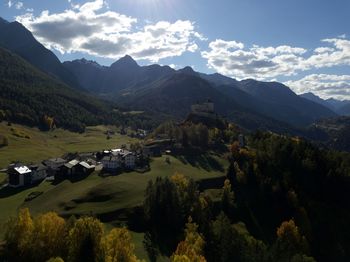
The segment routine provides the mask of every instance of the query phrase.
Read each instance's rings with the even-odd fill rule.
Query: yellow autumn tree
[[[28,208],[20,209],[17,217],[10,219],[7,223],[5,227],[5,238],[4,238],[6,245],[5,250],[7,257],[11,260],[22,259],[26,259],[30,256],[32,240],[32,236],[34,228],[34,224],[32,219]]]
[[[68,260],[73,262],[77,261],[92,262],[99,261],[103,261],[104,255],[103,253],[102,238],[104,234],[103,224],[99,220],[92,217],[83,217],[78,219],[75,223],[73,227],[70,231],[68,237],[69,252],[68,256],[69,258]]]
[[[66,245],[65,241],[66,235],[65,224],[65,220],[57,215],[57,213],[53,212],[48,212],[37,217],[34,222],[33,243],[32,243],[35,247],[36,251],[34,253],[35,260],[39,261],[43,261],[48,259],[54,257],[61,255]]]
[[[308,246],[306,238],[301,234],[293,219],[283,222],[277,229],[277,234],[276,249],[277,255],[280,259],[282,261],[286,259],[291,259],[294,255],[299,254],[308,254]]]
[[[186,225],[185,234],[185,240],[179,243],[176,250],[172,256],[171,259],[172,262],[207,262],[203,254],[203,250],[205,242],[202,237],[198,232],[198,225],[192,222],[192,218],[188,218],[190,219]]]
[[[232,213],[232,210],[234,206],[234,193],[232,190],[231,184],[229,180],[227,178],[224,182],[224,183],[221,200],[222,210],[228,215]]]
[[[54,257],[56,258],[51,258],[48,260],[46,261],[49,262],[64,262],[64,260],[63,259],[59,257]]]
[[[113,228],[110,232],[104,239],[105,258],[105,262],[117,262],[121,261],[126,262],[137,262],[139,261],[136,257],[134,253],[134,246],[132,243],[131,236],[129,232],[126,228]]]

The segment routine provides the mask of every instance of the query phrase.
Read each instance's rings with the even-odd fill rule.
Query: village
[[[149,169],[149,159],[152,157],[158,157],[162,155],[162,152],[171,152],[160,145],[158,145],[158,141],[154,141],[153,143],[144,145],[140,148],[134,149],[127,149],[125,144],[119,148],[109,149],[96,152],[68,154],[62,157],[52,158],[44,160],[40,163],[34,164],[27,164],[19,162],[13,163],[7,168],[8,180],[8,186],[14,188],[24,187],[37,184],[44,180],[59,181],[66,179],[81,179],[96,171],[105,176],[110,175],[115,175],[125,171],[138,170],[146,170],[147,166]]]
[[[145,172],[150,169],[150,159],[153,157],[159,157],[163,154],[170,154],[177,148],[182,147],[176,139],[165,136],[158,136],[146,142],[147,131],[143,130],[137,130],[136,134],[132,135],[145,142],[127,146],[124,144],[120,146],[95,152],[86,152],[68,153],[60,157],[47,159],[35,164],[28,164],[20,162],[16,162],[9,165],[6,171],[8,178],[8,182],[7,186],[14,188],[26,187],[38,184],[44,180],[59,182],[66,179],[73,180],[83,179],[95,171],[102,176],[116,175],[124,172],[133,171]],[[218,118],[214,108],[214,103],[208,99],[201,103],[197,102],[191,106],[191,114],[198,117],[204,117],[209,120]],[[239,145],[243,148],[245,143],[244,137],[241,133],[238,137]],[[109,140],[115,133],[111,131],[107,131],[106,135]],[[123,135],[127,135],[124,126],[120,132]]]

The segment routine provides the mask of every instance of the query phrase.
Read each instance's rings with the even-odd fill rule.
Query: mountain
[[[345,116],[350,115],[350,101],[348,100],[338,100],[333,98],[327,99],[326,100],[321,98],[310,92],[309,93],[305,93],[300,95],[302,97],[310,100],[325,106],[337,113],[337,114]]]
[[[239,81],[229,77],[227,77],[218,73],[210,74],[199,73],[201,78],[205,79],[206,80],[212,84],[218,86],[228,86],[237,85]]]
[[[26,29],[23,25],[17,22],[12,22],[10,23],[4,19],[0,19],[0,46],[11,51],[12,52],[17,54],[30,63],[51,76],[58,78],[67,84],[75,87],[79,87],[78,82],[72,73],[64,67],[54,53],[47,49],[40,43],[36,40],[30,31]]]
[[[256,114],[297,126],[306,126],[321,118],[336,116],[334,112],[325,107],[298,96],[287,87],[279,83],[270,83],[251,80],[240,81],[218,74],[205,74],[194,71],[191,67],[186,67],[177,71],[167,66],[154,65],[146,66],[140,66],[129,56],[125,56],[108,67],[99,65],[95,62],[83,59],[69,62],[64,62],[64,66],[74,74],[79,81],[79,84],[85,88],[106,98],[115,99],[120,103],[132,107],[136,106],[143,111],[151,108],[148,101],[142,101],[146,96],[148,100],[151,95],[159,95],[163,84],[171,82],[173,90],[182,90],[183,86],[187,86],[189,90],[187,97],[180,97],[180,93],[172,92],[173,98],[177,105],[184,104],[188,106],[178,108],[179,112],[175,112],[174,108],[166,108],[171,102],[164,102],[157,110],[162,113],[178,117],[185,112],[189,112],[190,107],[189,100],[193,102],[208,98],[212,98],[215,91],[215,103],[221,107],[223,96],[228,96],[231,102],[222,104],[227,108],[219,112],[228,115],[232,110],[231,103],[247,110],[252,114]],[[195,88],[183,81],[173,81],[180,75],[192,76],[199,82],[204,81],[207,88],[198,91],[198,95],[190,90]],[[160,105],[157,100],[152,106]]]
[[[299,96],[314,102],[322,105],[325,106],[334,111],[335,110],[335,106],[334,106],[326,100],[323,99],[317,96],[311,92],[309,92],[299,95]]]
[[[242,90],[266,104],[262,108],[264,113],[275,114],[275,118],[283,120],[295,126],[304,126],[310,124],[318,119],[337,116],[338,115],[326,107],[297,95],[288,87],[278,82],[263,82],[250,79],[240,81],[238,87]]]
[[[239,99],[228,96],[212,86],[209,82],[194,74],[189,74],[180,70],[179,71],[154,83],[154,85],[145,87],[132,93],[121,91],[116,100],[120,105],[131,106],[137,110],[147,110],[159,114],[163,113],[169,116],[168,118],[182,119],[187,116],[190,112],[191,105],[199,101],[203,101],[209,98],[215,102],[215,111],[219,114],[247,129],[253,130],[257,129],[272,130],[276,132],[287,133],[300,134],[300,131],[281,121],[276,120],[263,115],[237,102]],[[238,89],[238,92],[244,93]]]
[[[152,65],[140,67],[130,56],[126,55],[108,67],[99,65],[95,62],[83,59],[71,61],[67,61],[63,63],[66,69],[72,72],[78,80],[79,84],[84,88],[94,93],[110,97],[110,95],[116,95],[121,90],[127,89],[131,92],[134,90],[150,84],[176,71],[168,66]]]
[[[42,126],[45,125],[44,116],[53,117],[55,123],[57,127],[62,127],[74,131],[83,131],[86,125],[109,124],[118,124],[125,120],[122,113],[115,112],[114,108],[110,103],[102,101],[68,86],[56,79],[40,71],[23,59],[7,50],[0,48],[0,114],[1,118],[6,120],[33,126]]]

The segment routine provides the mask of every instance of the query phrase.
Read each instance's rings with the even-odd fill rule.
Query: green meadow
[[[219,155],[212,153],[208,153],[203,156],[194,155],[185,157],[164,156],[152,159],[151,164],[151,170],[145,173],[131,172],[121,174],[113,176],[102,177],[96,172],[82,180],[73,182],[68,180],[63,181],[57,184],[51,182],[45,181],[34,187],[23,189],[5,189],[0,190],[0,223],[3,224],[11,216],[15,215],[20,208],[24,207],[28,207],[34,216],[47,211],[54,211],[65,217],[73,215],[79,216],[84,215],[93,215],[102,219],[108,229],[114,226],[122,225],[126,224],[127,214],[135,207],[142,205],[144,194],[148,181],[154,179],[159,176],[165,177],[169,177],[176,173],[181,173],[198,181],[223,177],[228,163]],[[141,258],[146,259],[146,254],[142,246],[143,232],[132,232],[137,254]],[[25,199],[31,192],[42,192],[42,194],[30,201],[25,201]],[[205,165],[203,161],[209,159],[209,163],[216,163],[211,166]],[[0,232],[0,236],[4,233],[5,232]],[[170,161],[166,161],[168,157]]]
[[[53,157],[59,157],[68,152],[84,152],[97,151],[106,148],[111,148],[136,141],[136,140],[127,136],[123,136],[117,133],[108,140],[105,131],[110,130],[116,131],[116,127],[99,126],[91,127],[87,127],[85,132],[81,134],[67,131],[62,129],[56,129],[51,131],[43,132],[37,129],[14,124],[8,126],[4,121],[0,125],[0,135],[8,138],[8,146],[0,147],[0,169],[5,168],[10,162],[19,161],[27,163],[32,162],[40,162],[45,159]]]

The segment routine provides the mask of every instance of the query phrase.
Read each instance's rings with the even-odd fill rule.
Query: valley
[[[22,9],[28,2],[8,1],[4,6],[10,10],[27,13],[14,16],[15,22],[0,18],[0,261],[55,262],[121,262],[164,262],[309,262],[348,261],[350,257],[350,124],[349,75],[314,74],[336,63],[325,59],[348,59],[349,42],[346,34],[330,39],[321,40],[322,44],[335,46],[310,49],[282,45],[275,47],[242,42],[219,39],[210,42],[198,30],[196,22],[179,20],[174,23],[162,21],[155,24],[149,19],[139,19],[113,12],[114,5],[104,0],[70,2],[58,16],[42,9],[40,19],[35,9]],[[208,63],[199,65],[199,57]],[[338,64],[345,68],[349,60]],[[259,36],[245,29],[247,35]],[[240,16],[231,12],[230,17]],[[313,74],[304,76],[311,69]]]

